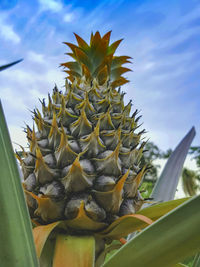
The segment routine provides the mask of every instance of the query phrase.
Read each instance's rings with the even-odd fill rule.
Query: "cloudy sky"
[[[65,53],[69,51],[62,41],[75,42],[74,31],[88,41],[92,31],[100,30],[101,35],[112,29],[112,41],[124,38],[118,50],[118,55],[130,55],[133,59],[133,64],[126,67],[131,67],[133,71],[127,75],[130,81],[123,89],[126,93],[125,101],[133,100],[133,109],[137,108],[141,110],[143,125],[148,132],[147,137],[158,145],[161,149],[174,148],[177,144],[193,125],[196,127],[197,134],[193,144],[199,146],[200,117],[200,0],[154,0],[136,0],[132,1],[124,0],[97,1],[93,0],[74,1],[66,0],[0,0],[0,65],[22,58],[23,62],[5,71],[0,73],[0,94],[11,135],[12,141],[25,145],[25,136],[22,130],[25,121],[31,125],[31,110],[36,106],[40,106],[38,98],[46,97],[48,92],[52,92],[55,82],[61,90],[64,83],[64,74],[59,67],[60,63],[67,60]]]

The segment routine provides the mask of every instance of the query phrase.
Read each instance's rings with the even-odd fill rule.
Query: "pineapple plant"
[[[109,45],[110,32],[101,37],[98,31],[91,39],[90,46],[76,34],[78,45],[66,43],[73,52],[68,54],[76,61],[61,64],[68,75],[63,93],[55,87],[52,97],[48,96],[48,105],[41,99],[42,113],[37,108],[33,112],[34,127],[26,126],[26,132],[29,145],[28,151],[22,148],[22,153],[15,153],[22,167],[24,179],[23,186],[33,226],[33,235],[37,254],[41,267],[55,267],[68,266],[73,267],[126,266],[170,266],[182,259],[199,251],[199,196],[192,199],[134,237],[127,245],[122,247],[108,262],[104,263],[106,253],[121,246],[127,241],[123,238],[130,233],[144,228],[162,216],[187,200],[183,199],[165,202],[139,211],[144,201],[138,189],[147,167],[140,168],[140,161],[145,143],[140,141],[144,131],[139,131],[137,111],[130,115],[131,102],[124,106],[123,97],[119,87],[128,81],[121,75],[130,69],[122,67],[124,63],[128,63],[130,58],[125,56],[119,57],[113,55],[121,40]],[[1,122],[0,133],[0,153],[2,165],[0,202],[3,209],[1,222],[2,252],[0,256],[1,262],[6,266],[38,266],[34,248],[30,226],[21,186],[14,158],[2,107],[0,102],[0,118]],[[187,221],[183,219],[187,213]],[[185,141],[181,146],[185,146]]]
[[[55,246],[53,261],[53,266],[59,266],[59,260],[65,253],[68,261],[72,256],[72,262],[77,261],[77,253],[73,253],[79,246],[79,257],[86,259],[84,250],[90,242],[91,254],[96,256],[91,256],[90,260],[96,262],[96,266],[100,266],[104,260],[107,251],[112,250],[112,240],[118,240],[123,244],[127,241],[123,238],[132,232],[145,227],[152,223],[151,219],[138,213],[144,201],[138,189],[148,166],[140,167],[140,163],[145,143],[142,139],[145,130],[138,130],[140,117],[136,109],[131,115],[132,103],[124,104],[124,94],[119,87],[129,81],[121,75],[131,70],[123,66],[126,63],[130,63],[130,56],[114,56],[114,54],[122,39],[110,44],[110,31],[103,36],[97,31],[90,39],[90,44],[86,43],[81,37],[75,34],[77,45],[65,43],[72,51],[67,54],[74,60],[61,64],[67,74],[64,91],[59,91],[55,85],[52,96],[48,95],[48,104],[46,104],[45,99],[41,100],[42,112],[37,108],[33,110],[33,127],[26,126],[26,131],[28,143],[28,150],[22,149],[22,154],[15,153],[21,165],[24,180],[23,185],[32,222],[35,227],[33,231],[37,254],[40,259],[41,266],[51,266],[52,263],[44,264],[46,247],[51,243]],[[62,249],[70,239],[69,245],[75,248],[70,252],[66,254],[67,249]],[[74,264],[74,266],[93,266],[91,264],[81,265]],[[69,264],[65,266],[73,266]]]

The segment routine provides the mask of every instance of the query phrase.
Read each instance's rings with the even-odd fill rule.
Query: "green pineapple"
[[[73,51],[67,54],[75,60],[61,64],[68,75],[65,86],[65,92],[59,91],[55,86],[52,96],[48,95],[48,105],[42,100],[42,113],[36,108],[33,113],[34,125],[32,129],[28,126],[26,130],[29,147],[29,152],[23,151],[23,157],[17,156],[20,161],[24,178],[24,186],[31,217],[36,224],[44,225],[61,220],[66,221],[72,234],[87,234],[96,233],[105,229],[121,216],[135,213],[141,208],[143,201],[138,189],[146,168],[140,168],[140,160],[143,152],[144,142],[139,141],[145,130],[138,132],[138,123],[137,110],[130,116],[131,100],[126,106],[123,99],[124,93],[120,91],[120,86],[129,81],[121,75],[130,70],[122,65],[129,62],[130,56],[114,56],[115,51],[122,40],[109,44],[111,31],[102,36],[97,32],[91,35],[90,45],[81,38],[75,34],[78,45],[66,43]]]

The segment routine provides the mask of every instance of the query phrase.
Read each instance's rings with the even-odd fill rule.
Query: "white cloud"
[[[2,102],[4,102],[7,107],[12,106],[12,109],[15,109],[19,111],[24,111],[22,110],[26,109],[26,105],[24,104],[23,99],[18,97],[17,95],[18,93],[14,90],[12,90],[12,89],[8,87],[6,89],[5,86],[2,90],[1,88]],[[13,101],[14,99],[18,101]]]
[[[1,20],[0,21],[0,35],[6,40],[11,41],[16,44],[20,43],[21,40],[19,36],[13,29],[12,25],[8,25],[6,24]]]
[[[64,17],[64,19],[63,17],[64,22],[72,22],[73,21],[75,16],[74,17],[74,13],[67,13]]]
[[[58,12],[62,10],[63,7],[60,1],[52,0],[39,0],[40,6],[41,4],[41,9],[44,10],[50,10],[54,12]]]
[[[28,59],[31,61],[38,63],[45,63],[45,59],[43,54],[39,54],[33,51],[29,51],[28,54]]]

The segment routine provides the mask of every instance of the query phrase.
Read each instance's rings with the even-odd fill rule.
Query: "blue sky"
[[[0,94],[13,142],[26,144],[25,136],[22,130],[25,121],[32,125],[30,110],[40,105],[38,98],[46,97],[48,92],[52,92],[55,82],[61,90],[65,75],[58,66],[68,58],[63,54],[69,51],[62,41],[75,42],[74,31],[88,41],[91,31],[99,30],[102,35],[112,29],[111,41],[124,38],[118,50],[118,55],[130,55],[133,59],[133,63],[129,66],[134,71],[126,75],[131,82],[122,88],[126,93],[125,101],[133,100],[134,107],[141,110],[143,125],[148,132],[146,136],[158,145],[161,149],[174,148],[192,126],[196,126],[197,134],[193,144],[199,146],[200,117],[200,1],[189,0],[163,0],[133,1],[121,0],[101,1],[87,0],[83,1],[49,0],[0,0],[0,65],[20,58],[24,58],[23,62],[5,71],[0,73]]]

